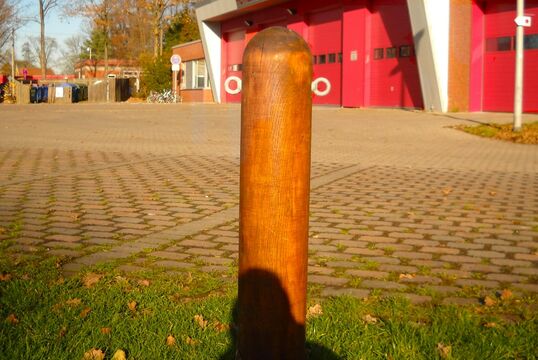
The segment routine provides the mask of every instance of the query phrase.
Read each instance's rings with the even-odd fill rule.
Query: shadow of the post
[[[289,299],[277,277],[271,273],[263,270],[252,270],[240,277],[238,286],[250,288],[248,292],[240,291],[239,298],[235,301],[232,311],[233,326],[230,328],[231,346],[225,353],[221,355],[220,360],[274,360],[278,359],[301,360],[307,359],[312,360],[336,360],[341,359],[333,352],[324,346],[310,342],[304,342],[305,336],[305,326],[296,322],[291,313]]]

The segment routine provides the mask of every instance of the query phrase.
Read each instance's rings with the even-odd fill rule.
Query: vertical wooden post
[[[305,359],[305,323],[310,172],[311,117],[312,97],[311,93],[312,71],[311,54],[308,46],[302,38],[292,31],[284,28],[274,27],[259,32],[248,44],[243,59],[240,186],[239,307],[238,358],[243,360],[256,359]]]

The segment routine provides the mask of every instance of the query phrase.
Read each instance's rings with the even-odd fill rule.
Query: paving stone
[[[148,254],[148,255],[165,259],[174,260],[182,260],[186,259],[190,257],[190,255],[185,254],[181,253],[162,251],[156,251]]]
[[[384,264],[379,266],[379,270],[390,272],[403,273],[414,273],[418,272],[418,268],[414,266],[402,265],[398,265]]]
[[[121,243],[117,240],[102,238],[91,238],[93,239],[83,240],[84,245],[85,244],[100,245],[117,245]]]
[[[491,263],[495,265],[503,266],[516,267],[528,267],[532,266],[532,262],[530,261],[519,260],[509,259],[500,258],[496,259],[495,258],[490,260]]]
[[[54,249],[47,252],[49,255],[63,257],[78,257],[84,254],[83,253],[82,251],[78,251],[66,249]]]
[[[485,279],[492,280],[503,282],[524,282],[526,278],[527,277],[517,275],[507,274],[503,274],[496,273],[492,274],[487,274]]]
[[[368,256],[377,256],[384,255],[384,251],[379,249],[359,248],[348,248],[344,250],[344,253],[357,255]]]
[[[50,235],[45,238],[46,240],[55,241],[74,242],[76,242],[80,240],[81,238],[80,236],[70,235],[64,235],[59,234],[55,235]]]
[[[342,288],[326,287],[321,291],[321,296],[326,297],[336,297],[346,295],[344,296],[349,296],[361,299],[367,298],[370,294],[370,290],[363,289],[349,288]]]
[[[455,282],[456,285],[463,286],[478,286],[488,288],[494,288],[499,286],[499,283],[496,281],[487,280],[471,279],[457,279]]]
[[[512,269],[512,273],[517,274],[534,276],[538,276],[538,267],[532,267],[527,268],[514,268]]]
[[[471,272],[460,270],[454,269],[450,269],[439,268],[435,269],[432,269],[431,272],[432,274],[447,275],[459,278],[468,278],[472,276]]]
[[[222,256],[224,252],[224,251],[212,249],[196,248],[191,248],[187,250],[186,249],[186,253],[196,255],[205,255],[218,256]]]
[[[503,253],[494,251],[478,250],[470,250],[466,253],[470,256],[472,256],[484,258],[504,258],[506,255]]]
[[[219,265],[229,265],[235,262],[231,259],[227,258],[216,257],[202,256],[198,256],[197,258],[205,263]]]
[[[514,255],[514,258],[517,260],[527,260],[529,261],[538,262],[538,254],[520,254],[518,253]]]
[[[431,302],[432,298],[430,296],[414,294],[410,293],[387,293],[383,296],[390,297],[394,297],[398,298],[398,297],[407,299],[410,303],[417,305],[419,304],[423,304]]]
[[[406,286],[395,282],[378,280],[363,280],[361,283],[361,287],[379,289],[387,289],[402,290],[407,288]]]
[[[397,251],[392,254],[393,257],[397,257],[409,259],[431,259],[432,255],[428,253],[415,252]]]
[[[130,273],[146,271],[147,269],[147,268],[140,266],[125,264],[117,267],[117,269],[121,271],[126,273]]]
[[[460,255],[444,255],[440,257],[441,260],[449,262],[458,263],[480,263],[482,259],[475,257]]]
[[[331,268],[327,267],[316,266],[314,265],[309,265],[308,268],[308,273],[310,274],[329,275],[333,273],[334,273],[335,270]]]
[[[420,275],[416,275],[411,278],[403,278],[399,280],[402,283],[415,283],[420,284],[425,283],[438,284],[442,282],[440,278],[429,276]]]
[[[362,265],[363,264],[359,262],[347,261],[328,261],[326,264],[327,267],[336,268],[353,268],[358,267]]]
[[[205,266],[202,266],[200,269],[201,271],[206,272],[226,272],[230,269],[229,268],[225,266],[213,265],[209,265]]]
[[[538,293],[538,284],[524,283],[515,283],[511,284],[514,288],[529,292],[533,292]]]
[[[62,265],[62,271],[74,273],[76,272],[80,272],[81,270],[85,268],[85,265],[80,263],[70,263]]]
[[[186,239],[187,240],[180,241],[177,245],[189,247],[190,246],[202,248],[212,248],[216,247],[221,244],[213,242],[204,240],[200,240]]]
[[[365,270],[358,270],[352,269],[354,270],[346,270],[346,274],[357,277],[364,278],[383,279],[388,277],[390,273],[381,271]]]
[[[195,266],[192,264],[187,263],[178,261],[168,260],[161,260],[163,261],[158,261],[153,264],[154,266],[168,268],[191,268]]]
[[[81,244],[77,243],[71,243],[59,241],[50,241],[52,242],[47,242],[42,245],[49,248],[67,248],[71,249],[80,248],[81,246]]]
[[[460,250],[458,249],[453,248],[449,247],[442,247],[438,246],[440,247],[424,247],[420,248],[420,251],[423,252],[439,254],[450,254],[455,255],[460,253]]]
[[[459,287],[440,285],[432,285],[427,287],[435,292],[443,295],[455,293],[461,290],[460,289]]]
[[[342,286],[348,283],[349,281],[348,279],[331,276],[321,275],[309,275],[308,278],[308,282],[313,283],[331,286]]]

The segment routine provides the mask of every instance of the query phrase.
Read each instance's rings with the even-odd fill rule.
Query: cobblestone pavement
[[[323,296],[346,294],[361,297],[377,294],[401,294],[415,302],[434,301],[461,303],[477,302],[480,297],[507,288],[522,295],[538,293],[538,147],[476,138],[450,128],[450,124],[511,121],[510,114],[462,114],[444,115],[398,110],[371,110],[315,108],[314,117],[309,270],[309,284]],[[81,104],[69,106],[0,106],[0,242],[3,256],[61,257],[65,273],[74,273],[89,265],[111,263],[126,273],[150,268],[171,271],[207,271],[230,273],[235,270],[238,246],[239,107],[230,105],[154,105],[140,104],[88,105]],[[526,116],[525,121],[537,121],[538,116]]]

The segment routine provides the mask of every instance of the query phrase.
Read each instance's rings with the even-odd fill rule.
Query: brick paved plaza
[[[538,147],[477,138],[453,129],[449,125],[492,121],[511,122],[511,114],[457,114],[445,115],[399,110],[365,110],[315,107],[313,125],[311,214],[309,258],[309,283],[324,296],[349,294],[360,297],[400,293],[414,301],[475,302],[482,296],[508,287],[520,295],[538,293]],[[74,273],[89,265],[110,263],[126,273],[156,267],[175,273],[196,270],[230,273],[235,270],[238,246],[238,205],[240,108],[235,105],[165,105],[131,104],[95,105],[56,105],[0,106],[0,241],[4,244],[1,256],[61,257],[65,274]],[[538,116],[528,116],[525,121],[538,121]]]

